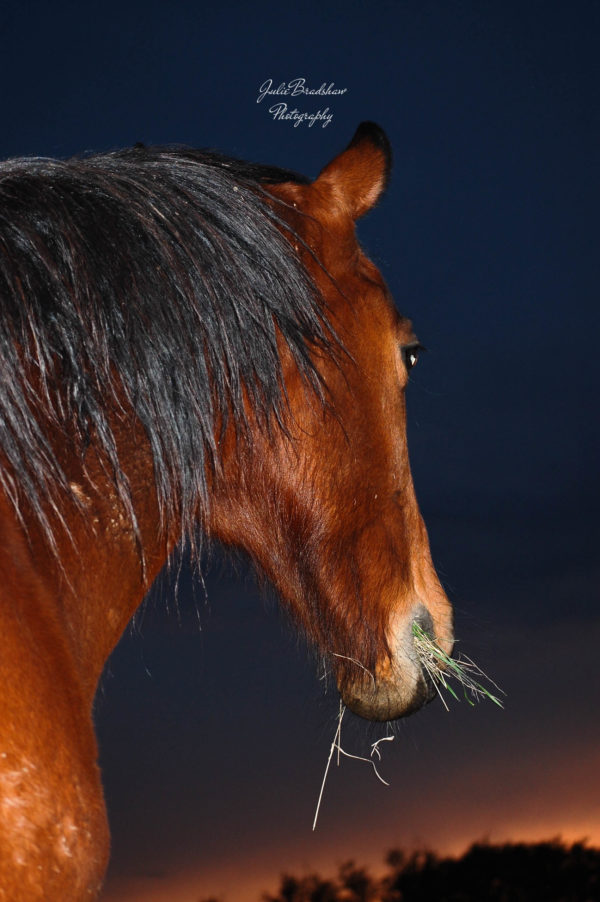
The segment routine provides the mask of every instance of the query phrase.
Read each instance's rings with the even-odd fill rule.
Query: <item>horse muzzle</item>
[[[417,612],[399,621],[394,631],[393,656],[376,669],[374,674],[365,672],[350,682],[345,682],[339,687],[342,701],[353,713],[372,721],[389,721],[410,715],[432,700],[436,693],[433,682],[421,663],[414,640],[414,627],[415,623],[426,635],[434,636],[433,621],[427,609],[420,604]],[[452,647],[452,639],[446,639],[444,645],[449,655]]]

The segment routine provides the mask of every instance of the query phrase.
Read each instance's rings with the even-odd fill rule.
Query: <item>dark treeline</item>
[[[582,841],[569,845],[557,840],[535,843],[510,843],[495,845],[483,842],[475,843],[459,858],[441,857],[427,850],[406,854],[400,850],[391,850],[386,857],[387,870],[383,877],[373,877],[367,868],[356,865],[353,861],[343,864],[335,877],[323,878],[317,874],[296,877],[283,874],[277,893],[263,893],[262,902],[600,902],[600,849],[592,848]]]

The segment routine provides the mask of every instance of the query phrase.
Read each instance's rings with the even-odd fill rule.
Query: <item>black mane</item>
[[[318,389],[318,379],[309,355],[311,346],[329,346],[315,289],[282,233],[277,208],[265,198],[267,184],[302,179],[296,174],[194,150],[137,147],[129,150],[61,161],[42,158],[13,159],[0,165],[0,448],[9,467],[0,467],[0,481],[18,510],[26,499],[52,542],[48,504],[58,513],[70,485],[47,438],[47,423],[64,429],[66,441],[76,442],[82,458],[90,440],[104,453],[120,495],[136,525],[129,490],[107,413],[124,401],[131,406],[149,437],[163,522],[180,515],[184,535],[192,536],[196,514],[207,509],[206,468],[218,466],[215,432],[231,415],[241,429],[244,425],[243,388],[263,425],[279,420],[285,402],[275,328],[279,328],[307,382]]]

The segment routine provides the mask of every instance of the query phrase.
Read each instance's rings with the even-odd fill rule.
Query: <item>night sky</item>
[[[381,785],[368,765],[346,760],[330,775],[316,833],[310,826],[339,707],[334,691],[324,692],[315,658],[278,610],[275,599],[258,592],[244,562],[230,563],[218,550],[205,565],[205,590],[183,565],[177,602],[168,576],[155,588],[108,664],[96,701],[96,718],[113,843],[112,863],[103,900],[195,902],[212,892],[231,902],[250,902],[284,870],[329,869],[350,856],[375,865],[392,846],[426,845],[459,853],[474,839],[587,838],[600,845],[598,540],[598,211],[600,4],[596,2],[386,2],[218,4],[104,1],[86,3],[3,3],[0,13],[0,154],[65,156],[134,144],[178,142],[291,168],[312,177],[347,144],[360,120],[371,119],[385,127],[394,149],[394,169],[387,195],[359,226],[359,237],[428,350],[412,374],[408,394],[410,452],[417,494],[429,530],[434,560],[456,611],[457,649],[472,657],[506,692],[505,708],[451,702],[449,714],[439,702],[397,726],[394,743],[386,743],[380,770],[391,786]],[[301,112],[333,114],[329,125],[274,121],[267,98],[258,104],[259,87],[269,78],[276,84],[300,77],[311,87],[333,82],[344,95],[290,99]],[[362,755],[387,730],[348,716],[342,739],[348,750]]]

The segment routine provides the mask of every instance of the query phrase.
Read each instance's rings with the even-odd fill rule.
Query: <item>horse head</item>
[[[334,671],[343,701],[352,711],[368,719],[388,720],[412,713],[433,695],[433,688],[421,668],[412,635],[416,623],[449,654],[453,645],[451,609],[432,562],[426,529],[415,496],[407,448],[405,394],[410,370],[416,363],[420,347],[410,321],[397,313],[382,275],[361,249],[356,237],[355,222],[378,202],[390,174],[391,154],[386,136],[375,124],[361,124],[348,148],[331,161],[311,184],[290,181],[268,187],[288,238],[315,285],[332,352],[315,347],[311,356],[323,393],[310,391],[285,343],[281,343],[286,407],[283,425],[249,445],[230,440],[225,480],[216,490],[211,524],[217,536],[246,548]]]

